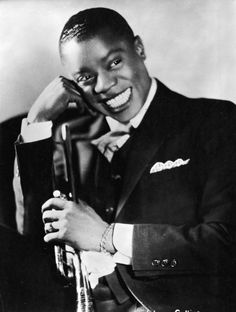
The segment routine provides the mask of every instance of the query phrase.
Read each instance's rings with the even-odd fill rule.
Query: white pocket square
[[[156,162],[152,167],[150,170],[150,174],[158,172],[165,170],[174,168],[179,167],[185,165],[189,163],[190,159],[188,159],[184,160],[180,158],[176,159],[178,160],[172,161],[169,160],[164,163],[162,162]]]

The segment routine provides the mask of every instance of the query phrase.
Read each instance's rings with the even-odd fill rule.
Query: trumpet
[[[72,281],[76,288],[77,303],[76,308],[76,312],[95,312],[95,307],[87,272],[85,267],[81,260],[80,256],[80,252],[76,250],[70,246],[66,244],[60,245],[54,245],[54,250],[56,266],[61,275],[71,282]],[[72,147],[70,131],[68,124],[63,124],[61,128],[62,139],[64,148],[65,159],[66,177],[68,181],[70,191],[69,194],[64,194],[58,190],[53,191],[53,195],[55,198],[59,198],[67,200],[72,200],[78,204],[78,197],[74,174],[72,163]]]

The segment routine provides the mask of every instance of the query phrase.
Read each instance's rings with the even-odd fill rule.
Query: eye
[[[83,74],[85,75],[80,75],[80,76],[76,78],[76,80],[78,83],[82,82],[86,82],[91,80],[95,77],[93,75],[87,74]]]
[[[110,68],[113,68],[120,64],[122,60],[120,58],[116,58],[118,59],[113,60],[110,65]]]

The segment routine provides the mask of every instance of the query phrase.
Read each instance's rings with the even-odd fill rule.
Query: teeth
[[[129,88],[117,96],[111,99],[106,102],[107,105],[112,108],[116,108],[123,105],[124,104],[129,100],[131,93],[131,88]]]

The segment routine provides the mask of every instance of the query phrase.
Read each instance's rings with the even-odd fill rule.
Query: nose
[[[94,89],[95,93],[99,94],[100,93],[105,93],[113,87],[116,83],[116,78],[110,73],[106,71],[101,71],[97,76],[96,83]]]

